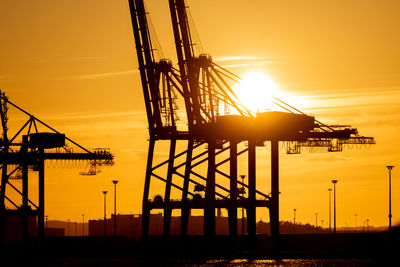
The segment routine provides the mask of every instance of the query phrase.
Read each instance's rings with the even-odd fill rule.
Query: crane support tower
[[[156,59],[155,36],[151,36],[149,18],[143,0],[129,0],[130,11],[145,104],[148,119],[150,135],[143,198],[143,238],[148,235],[150,212],[156,208],[164,211],[164,235],[170,235],[171,213],[174,209],[181,211],[181,234],[187,236],[191,209],[200,209],[204,211],[204,235],[215,236],[215,210],[221,208],[228,211],[230,235],[236,236],[238,231],[237,218],[237,211],[239,207],[246,210],[248,235],[253,238],[256,234],[256,207],[268,207],[271,226],[271,235],[276,245],[279,235],[279,147],[280,143],[285,145],[289,154],[299,154],[302,148],[324,147],[331,151],[341,151],[344,144],[375,144],[374,138],[359,136],[356,129],[349,126],[332,126],[326,125],[275,97],[273,103],[285,111],[283,112],[274,111],[255,114],[242,105],[236,96],[232,86],[240,81],[240,77],[214,63],[210,55],[196,52],[196,45],[191,31],[187,5],[184,0],[169,0],[169,4],[178,62],[178,68],[174,67],[170,60],[164,58]],[[269,146],[271,151],[271,193],[263,192],[257,187],[256,158],[256,147]],[[238,181],[238,162],[244,158],[247,163],[247,181]],[[155,156],[155,144],[165,151],[165,143],[168,143],[169,151],[168,157],[164,159]],[[155,192],[154,197],[150,198],[151,192]],[[155,188],[150,191],[150,184]],[[162,187],[156,181],[161,181]]]
[[[74,161],[87,162],[88,168],[88,172],[81,172],[82,175],[93,175],[99,172],[99,167],[113,165],[113,156],[108,149],[101,149],[89,150],[80,145],[37,118],[12,102],[7,97],[4,92],[0,91],[0,113],[2,132],[0,139],[0,158],[1,174],[0,197],[0,241],[4,240],[5,229],[7,216],[16,216],[21,217],[22,237],[25,241],[29,236],[28,223],[29,217],[34,216],[37,220],[38,236],[44,236],[45,222],[45,161],[51,160],[56,161]],[[11,129],[17,131],[12,135],[9,134],[10,130],[8,124],[8,111],[10,106],[28,118],[26,122],[20,127]],[[29,179],[28,174],[33,171],[38,173],[38,200],[36,203],[30,196],[29,191]]]

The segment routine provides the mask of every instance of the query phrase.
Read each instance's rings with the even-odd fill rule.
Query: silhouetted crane
[[[4,234],[5,220],[7,215],[14,215],[21,216],[23,238],[28,237],[28,216],[37,216],[39,236],[44,236],[44,192],[45,182],[44,178],[45,164],[45,160],[72,161],[88,161],[90,166],[89,173],[95,175],[98,171],[99,166],[109,166],[113,164],[113,155],[106,149],[90,151],[67,137],[15,104],[10,101],[4,92],[0,92],[0,113],[2,128],[2,135],[0,139],[0,164],[2,172],[0,190],[0,235]],[[9,135],[8,123],[8,109],[10,106],[23,113],[28,117],[27,121],[13,135]],[[28,183],[28,169],[38,172],[38,179],[39,195],[37,204],[29,198]],[[22,187],[15,184],[17,180],[22,181]],[[6,203],[11,204],[12,208],[7,208]]]
[[[224,207],[228,210],[230,234],[234,236],[237,232],[237,208],[247,209],[247,222],[249,236],[256,236],[256,207],[265,207],[269,208],[272,237],[277,240],[279,233],[279,142],[285,142],[289,154],[299,154],[302,147],[325,147],[330,151],[341,151],[344,144],[375,144],[374,138],[359,136],[356,129],[348,126],[325,125],[279,99],[274,98],[273,103],[286,112],[265,112],[255,114],[242,105],[238,100],[231,85],[240,81],[240,77],[214,63],[211,56],[206,54],[196,55],[187,13],[187,6],[184,0],[169,0],[169,4],[178,61],[178,69],[174,68],[170,60],[156,58],[148,21],[149,17],[142,0],[129,0],[130,10],[145,104],[148,118],[150,136],[143,199],[143,238],[147,235],[149,224],[149,214],[152,209],[164,209],[164,234],[169,235],[172,209],[181,209],[181,233],[186,236],[188,227],[190,209],[204,209],[204,233],[208,236],[215,235],[215,209]],[[271,193],[267,194],[256,188],[256,146],[265,146],[266,141],[270,142],[271,152]],[[163,200],[152,201],[149,197],[150,185],[153,177],[165,183]],[[169,141],[169,158],[156,165],[154,153],[156,143],[162,143],[163,139]],[[248,171],[248,183],[238,181],[238,156],[247,153]],[[178,103],[184,103],[186,120],[178,124],[177,114],[182,113],[178,108]],[[176,189],[182,193],[179,200],[171,200],[171,189]],[[248,189],[247,197],[240,195],[238,185]],[[180,152],[176,152],[177,142],[187,148]],[[229,187],[224,186],[223,178],[229,179]],[[204,198],[197,192],[201,192],[200,188],[205,188]],[[221,170],[229,164],[229,172]],[[216,182],[217,176],[223,182]],[[194,185],[194,190],[190,190],[190,185]],[[177,177],[184,181],[176,181]]]

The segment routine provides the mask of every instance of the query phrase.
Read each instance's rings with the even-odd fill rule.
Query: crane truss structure
[[[29,238],[28,227],[28,217],[33,216],[37,217],[38,232],[39,236],[44,236],[44,231],[45,211],[44,207],[45,193],[45,161],[51,160],[66,161],[83,161],[88,163],[88,171],[80,174],[93,175],[99,172],[99,166],[109,166],[113,165],[113,156],[108,149],[101,149],[89,150],[85,148],[59,132],[47,124],[26,111],[9,100],[5,93],[0,91],[0,112],[2,132],[0,139],[0,162],[1,174],[0,197],[0,222],[1,240],[3,240],[7,216],[21,216],[22,235],[23,239]],[[21,127],[14,127],[15,133],[11,136],[8,124],[8,114],[10,106],[27,118]],[[36,203],[31,198],[29,192],[28,173],[31,171],[38,172],[38,200]]]
[[[277,98],[272,102],[285,112],[274,111],[255,114],[242,105],[235,95],[231,85],[240,82],[240,77],[214,63],[211,56],[204,54],[196,55],[189,25],[187,6],[184,0],[169,0],[169,4],[178,61],[178,69],[167,59],[156,59],[153,40],[150,35],[148,14],[142,0],[129,0],[131,17],[150,135],[143,198],[143,238],[148,235],[150,212],[154,209],[164,210],[164,235],[170,235],[171,213],[174,209],[181,210],[181,234],[187,236],[190,210],[195,209],[204,209],[204,235],[209,236],[215,235],[215,209],[220,208],[228,209],[229,231],[232,236],[237,235],[237,208],[246,208],[248,232],[249,236],[256,236],[256,207],[265,207],[269,209],[272,238],[276,240],[279,235],[279,142],[285,142],[288,154],[299,154],[302,148],[325,147],[330,151],[341,151],[344,144],[375,144],[374,138],[359,136],[356,128],[326,125]],[[256,147],[270,145],[271,153],[271,193],[266,193],[256,187]],[[169,154],[166,160],[157,163],[155,144],[169,143]],[[238,156],[247,157],[247,181],[238,181]],[[160,187],[156,187],[157,196],[150,198],[150,186],[156,180],[163,181],[163,192],[159,191]],[[186,120],[183,124],[179,122],[178,114]],[[183,104],[185,108],[182,112],[178,106]],[[178,198],[172,199],[172,190]]]

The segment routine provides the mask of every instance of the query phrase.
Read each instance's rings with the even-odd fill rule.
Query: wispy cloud
[[[261,57],[243,56],[226,56],[224,57],[215,57],[214,60],[216,62],[234,61],[252,60],[266,60],[271,58],[265,57]]]
[[[137,117],[141,117],[145,118],[146,112],[144,111],[127,111],[125,112],[120,112],[98,113],[71,113],[52,115],[48,116],[44,116],[43,119],[69,120],[90,119],[103,119],[114,118],[133,117],[131,116]]]
[[[2,74],[0,74],[0,80],[4,80],[8,78],[10,75]]]
[[[309,155],[309,157],[307,159],[308,161],[317,162],[333,163],[342,162],[354,161],[356,159],[353,157],[339,155],[337,154],[327,153],[325,154],[319,154]]]
[[[73,76],[71,76],[56,78],[56,80],[85,80],[94,79],[105,78],[109,77],[118,76],[129,75],[139,73],[139,70],[124,70],[126,71],[107,72],[104,73],[88,74]]]
[[[259,66],[267,64],[275,63],[279,63],[279,61],[273,59],[268,57],[262,57],[242,56],[229,56],[225,57],[216,57],[214,58],[214,62],[221,64],[222,67],[227,68],[247,67],[252,66]]]

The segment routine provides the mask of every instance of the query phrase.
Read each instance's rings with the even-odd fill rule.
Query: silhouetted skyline
[[[337,190],[337,225],[341,227],[352,224],[356,212],[360,223],[368,217],[371,225],[387,225],[387,164],[397,165],[399,141],[397,137],[400,114],[397,105],[400,95],[398,68],[400,38],[398,33],[400,3],[393,1],[356,1],[343,6],[343,2],[297,1],[249,2],[243,3],[228,1],[189,1],[193,18],[205,51],[210,52],[218,63],[241,75],[249,71],[264,71],[284,91],[291,95],[297,107],[325,121],[355,125],[363,134],[376,137],[377,145],[367,150],[346,149],[343,153],[306,153],[299,155],[281,155],[281,220],[292,220],[294,207],[298,209],[296,220],[313,223],[315,211],[319,218],[328,221],[328,190],[332,178],[340,179]],[[140,213],[141,207],[147,145],[147,126],[132,35],[127,1],[109,1],[99,3],[92,1],[73,4],[68,1],[43,1],[39,3],[7,1],[1,2],[0,31],[5,38],[0,45],[0,86],[12,100],[87,147],[110,147],[117,156],[115,167],[105,169],[96,177],[84,177],[77,175],[81,169],[66,169],[46,167],[46,216],[79,222],[83,212],[87,219],[101,218],[103,214],[103,190],[113,191],[111,179],[118,179],[118,211]],[[174,50],[167,1],[149,1],[148,7],[165,55],[174,55]],[[399,168],[393,169],[393,226],[400,222],[400,196],[397,185]],[[107,215],[111,214],[114,205],[109,197]],[[260,179],[268,192],[267,175]],[[13,120],[20,119],[10,114],[10,129]],[[156,155],[161,160],[166,159],[163,153]],[[267,151],[260,151],[262,155],[267,159]],[[268,221],[267,215],[258,217]],[[262,165],[269,167],[266,160]]]

